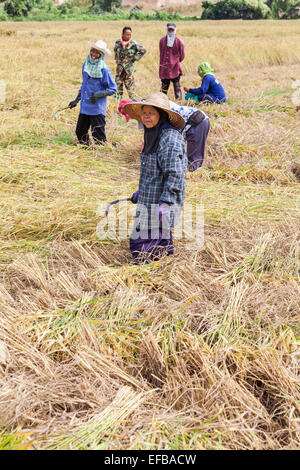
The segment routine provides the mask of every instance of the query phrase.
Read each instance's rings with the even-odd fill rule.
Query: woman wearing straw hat
[[[95,143],[101,143],[106,141],[105,126],[105,120],[107,104],[107,96],[115,94],[117,90],[116,84],[110,70],[105,63],[105,59],[111,56],[110,50],[108,50],[104,41],[99,40],[95,43],[87,42],[90,48],[90,52],[87,57],[83,65],[82,70],[83,81],[80,89],[78,95],[75,100],[69,103],[70,108],[75,107],[80,100],[80,112],[77,123],[76,130],[77,137],[80,143],[84,145],[90,145],[90,141],[88,132],[90,127]]]
[[[159,91],[150,95],[146,100],[126,104],[123,109],[125,114],[142,123],[144,127],[144,144],[141,156],[141,165],[138,191],[132,195],[131,200],[137,207],[133,230],[130,237],[130,249],[136,264],[142,262],[146,263],[174,253],[171,228],[172,229],[178,220],[183,205],[185,193],[185,176],[187,165],[187,159],[185,151],[185,142],[180,130],[185,126],[185,121],[178,113],[171,110],[167,96]]]
[[[198,169],[202,165],[205,153],[206,140],[210,127],[210,119],[202,110],[189,106],[183,106],[174,102],[169,99],[170,109],[180,114],[185,119],[185,126],[182,131],[182,133],[185,138],[187,146],[188,171],[192,172]],[[123,109],[126,104],[133,102],[133,100],[124,100],[119,103],[118,110],[125,118],[127,123],[130,119],[130,116],[125,113]],[[144,126],[139,122],[139,129]]]

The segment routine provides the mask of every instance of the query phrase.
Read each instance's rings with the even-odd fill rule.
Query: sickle
[[[125,198],[123,199],[119,199],[111,202],[107,207],[105,211],[106,218],[107,216],[108,218],[108,214],[111,207],[116,204],[120,202],[127,201],[131,201],[131,198]]]
[[[59,113],[64,110],[69,109],[69,106],[66,107],[61,109],[55,112],[54,117],[55,121],[57,118],[58,113]]]

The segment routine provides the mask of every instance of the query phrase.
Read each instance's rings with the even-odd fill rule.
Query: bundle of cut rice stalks
[[[63,450],[82,449],[102,449],[108,447],[108,443],[103,442],[106,436],[115,434],[120,424],[127,420],[132,413],[145,401],[149,393],[142,392],[137,394],[129,386],[123,386],[117,393],[113,401],[101,412],[93,418],[85,425],[74,430],[70,433],[54,437],[44,449],[58,449]]]

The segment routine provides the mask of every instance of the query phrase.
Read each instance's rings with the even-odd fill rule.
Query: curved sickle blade
[[[69,106],[66,107],[61,109],[57,111],[56,112],[54,115],[54,119],[56,120],[57,119],[57,115],[62,111],[70,108],[69,107]]]
[[[105,211],[106,218],[107,216],[108,218],[108,214],[111,207],[116,204],[120,202],[127,201],[131,201],[131,198],[125,198],[123,199],[119,199],[112,202],[108,205]]]

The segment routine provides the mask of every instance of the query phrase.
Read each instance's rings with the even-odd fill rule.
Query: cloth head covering
[[[168,23],[167,26],[167,47],[173,47],[174,41],[175,41],[176,33],[176,24],[174,23]],[[169,28],[172,28],[173,30],[174,31],[169,31]]]
[[[126,104],[130,103],[133,101],[130,99],[126,99],[128,100],[123,100],[119,103],[118,110],[125,118],[127,123],[130,119],[132,118],[124,112],[123,108],[125,105]]]
[[[101,55],[100,58],[96,59],[97,60],[92,60],[91,56],[89,53],[88,55],[85,62],[84,68],[84,72],[86,72],[90,77],[95,78],[102,78],[102,70],[106,68],[107,67],[104,61],[104,57],[102,52],[99,51]]]
[[[144,141],[143,154],[148,155],[153,153],[157,150],[160,140],[161,133],[163,129],[172,128],[176,130],[169,122],[168,114],[164,111],[158,108],[156,108],[159,113],[160,117],[159,121],[158,121],[157,125],[151,128],[144,127]]]
[[[88,45],[90,49],[95,49],[103,53],[104,57],[104,59],[108,59],[111,57],[111,53],[107,46],[105,42],[101,40],[99,40],[95,43],[88,41]]]
[[[201,78],[208,74],[214,75],[214,70],[213,70],[208,62],[202,62],[198,67],[198,73]]]
[[[123,111],[127,114],[132,118],[137,120],[141,122],[142,107],[146,105],[152,106],[159,109],[164,110],[168,115],[169,122],[177,129],[181,129],[185,126],[185,122],[183,117],[178,113],[170,109],[170,105],[169,100],[166,94],[159,92],[154,92],[146,99],[126,104],[123,107]]]

